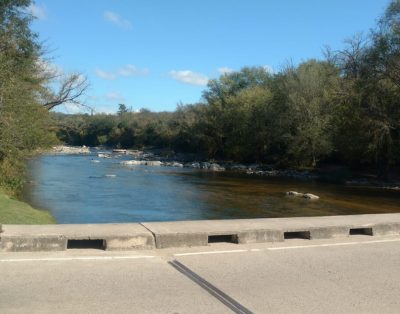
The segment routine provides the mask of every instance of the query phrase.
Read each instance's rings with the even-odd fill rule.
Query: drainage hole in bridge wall
[[[310,231],[293,231],[291,232],[284,232],[284,239],[310,239]]]
[[[106,241],[102,239],[83,239],[75,240],[77,239],[71,240],[69,239],[67,242],[67,249],[96,249],[105,250],[106,248]]]
[[[214,243],[233,243],[237,244],[238,242],[238,236],[235,234],[231,235],[209,235],[208,238],[208,242],[209,244]]]
[[[371,228],[351,228],[349,231],[349,235],[367,235],[372,236],[373,234],[373,229]]]

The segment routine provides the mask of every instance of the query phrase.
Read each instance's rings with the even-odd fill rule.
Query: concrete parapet
[[[7,252],[22,252],[27,251],[31,252],[40,251],[62,251],[66,249],[67,245],[67,239],[62,236],[40,236],[36,237],[26,236],[1,236],[0,247],[0,251]]]
[[[255,230],[242,232],[238,232],[238,244],[254,243],[275,242],[280,242],[284,240],[283,235],[283,234],[280,230],[276,230],[271,229],[267,230]]]
[[[394,235],[400,235],[400,223],[385,223],[380,224],[377,224],[372,227],[374,237],[375,236]]]
[[[200,246],[204,246],[208,244],[208,235],[205,233],[154,233],[155,239],[155,244],[157,249],[175,247]]]
[[[294,238],[311,239],[324,239],[346,237],[357,235],[382,236],[387,235],[400,235],[400,214],[377,214],[375,215],[360,215],[338,216],[256,219],[218,220],[136,223],[116,224],[88,224],[66,225],[3,225],[3,231],[0,235],[0,251],[52,251],[65,250],[69,248],[95,248],[109,250],[129,250],[197,246],[202,246],[218,242],[226,242],[242,244],[251,243],[276,242]]]
[[[205,245],[216,242],[249,243],[272,242],[282,241],[293,238],[314,239],[325,239],[347,237],[354,235],[400,235],[400,214],[378,214],[374,215],[356,215],[309,217],[283,218],[275,218],[224,220],[185,221],[175,222],[163,222],[143,223],[144,226],[154,234],[157,248],[196,246]]]
[[[106,250],[126,250],[147,249],[151,249],[155,248],[155,242],[153,237],[150,233],[145,235],[127,236],[111,237],[105,237],[106,245]]]
[[[329,227],[316,227],[310,228],[310,239],[325,239],[336,238],[345,237],[349,236],[349,227],[345,226],[333,226]]]
[[[0,236],[0,251],[44,251],[65,250],[68,248],[99,248],[107,250],[126,250],[149,249],[155,248],[155,243],[153,234],[144,227],[138,223],[128,224],[86,224],[64,225],[4,225],[4,231]]]
[[[266,229],[261,226],[258,219],[250,220],[225,220],[191,221],[153,223],[143,223],[144,226],[154,234],[156,242],[156,248],[184,247],[197,246],[203,246],[210,243],[221,242],[240,243],[238,244],[268,242],[283,241],[283,234],[280,229],[272,228]]]

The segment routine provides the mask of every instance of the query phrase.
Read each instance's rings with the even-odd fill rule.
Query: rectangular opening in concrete
[[[106,248],[106,241],[102,239],[68,239],[67,244],[67,249],[94,249],[105,250]]]
[[[349,235],[366,235],[373,236],[373,229],[371,228],[350,228],[349,233]]]
[[[237,244],[238,242],[238,236],[235,234],[229,234],[227,235],[209,235],[208,238],[208,242],[209,244],[214,243],[233,243]]]
[[[310,231],[291,231],[289,232],[284,232],[284,239],[310,239]]]

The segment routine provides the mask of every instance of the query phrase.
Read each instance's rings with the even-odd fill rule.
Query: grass
[[[52,224],[57,223],[50,213],[45,211],[32,208],[29,204],[19,201],[7,195],[0,191],[0,224]]]

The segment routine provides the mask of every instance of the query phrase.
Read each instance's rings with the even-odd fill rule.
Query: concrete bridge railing
[[[196,246],[203,246],[217,242],[228,242],[240,244],[284,241],[292,238],[317,239],[342,238],[362,234],[370,236],[400,235],[400,214],[375,214],[368,215],[328,216],[320,217],[278,218],[188,221],[111,224],[32,225],[0,225],[0,251],[60,251],[77,248],[94,248],[108,250],[130,250]]]

